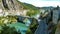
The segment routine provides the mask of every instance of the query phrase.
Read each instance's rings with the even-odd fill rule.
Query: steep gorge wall
[[[0,1],[0,6],[3,6],[0,8],[4,7],[5,9],[12,10],[19,10],[24,8],[19,4],[21,3],[19,3],[15,0],[0,0],[1,2]]]
[[[19,14],[23,15],[27,15],[25,14],[27,13],[23,14],[24,10],[22,5],[17,1],[19,0],[0,0],[0,8],[1,12],[0,10],[1,14],[4,12],[4,13],[8,13],[10,15],[21,15]]]

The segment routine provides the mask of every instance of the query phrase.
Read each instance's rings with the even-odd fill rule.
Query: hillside
[[[8,12],[9,15],[15,14],[14,15],[16,14],[17,15],[19,13],[19,15],[23,15],[24,16],[25,15],[25,16],[32,16],[32,15],[36,15],[37,13],[39,13],[39,9],[32,5],[31,4],[24,3],[17,0],[0,0],[0,9],[2,9],[2,11],[4,11],[4,12]],[[23,12],[24,14],[22,14]],[[25,11],[25,14],[24,11]],[[26,11],[25,10],[26,10]]]
[[[36,7],[32,5],[27,3],[23,3],[17,0],[23,7],[23,9],[26,9],[30,11],[28,12],[27,13],[28,16],[35,15],[39,13],[39,9]]]

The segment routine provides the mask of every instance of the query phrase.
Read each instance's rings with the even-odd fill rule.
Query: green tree
[[[21,34],[21,32],[17,32],[15,28],[14,27],[10,27],[5,25],[3,26],[2,27],[1,34]]]
[[[32,22],[29,28],[26,33],[27,34],[34,34],[36,30],[38,25],[38,21],[34,18],[33,18]]]

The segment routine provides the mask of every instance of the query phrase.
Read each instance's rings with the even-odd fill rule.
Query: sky
[[[19,1],[31,4],[37,7],[46,7],[51,6],[56,7],[58,4],[60,7],[60,0],[19,0]]]

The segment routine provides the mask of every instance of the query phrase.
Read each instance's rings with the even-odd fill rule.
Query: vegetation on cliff
[[[30,4],[24,3],[17,0],[17,2],[19,2],[22,7],[23,5],[23,9],[30,10],[27,12],[27,16],[31,16],[30,17],[39,13],[40,13],[39,9],[36,7]]]

